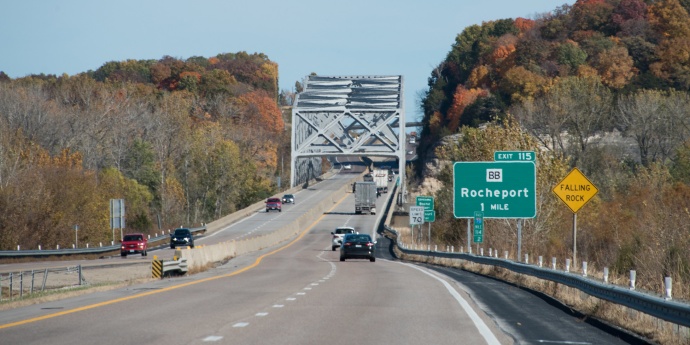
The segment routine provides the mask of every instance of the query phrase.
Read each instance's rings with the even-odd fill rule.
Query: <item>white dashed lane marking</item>
[[[204,342],[215,342],[220,340],[224,338],[221,336],[209,336],[203,339]]]
[[[330,272],[324,277],[315,282],[310,283],[309,286],[303,288],[303,290],[309,291],[320,284],[325,282],[329,279],[335,275],[337,266],[332,262],[321,257],[324,253],[328,252],[325,250],[317,256],[320,260],[328,262],[330,264],[331,268]],[[237,322],[231,327],[236,328],[243,328],[249,326],[250,322]],[[218,341],[224,337],[214,336],[210,336],[204,339],[205,342]],[[256,317],[264,317],[270,314],[266,312],[260,312],[255,314]],[[283,308],[286,306],[283,304],[275,304],[271,307],[276,308]],[[284,300],[289,301],[295,301],[298,299],[295,297],[288,297]],[[298,296],[302,296],[306,295],[306,292],[296,292],[295,295]],[[254,231],[253,229],[250,233]]]

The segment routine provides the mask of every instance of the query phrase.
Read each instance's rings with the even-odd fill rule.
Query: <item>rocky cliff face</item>
[[[429,149],[426,155],[426,159],[423,163],[422,172],[422,180],[418,187],[412,191],[413,194],[424,195],[434,195],[437,190],[444,187],[442,183],[439,181],[438,176],[445,167],[452,165],[453,162],[440,159],[436,154],[436,149],[439,147],[447,146],[457,142],[462,135],[460,132],[443,138],[430,148]]]

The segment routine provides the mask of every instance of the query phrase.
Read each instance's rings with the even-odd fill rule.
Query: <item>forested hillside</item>
[[[74,226],[79,225],[79,243],[109,244],[112,239],[109,221],[109,199],[125,199],[127,231],[156,232],[160,223],[162,229],[211,221],[257,201],[276,192],[275,179],[280,154],[289,153],[289,139],[278,103],[278,66],[264,55],[242,53],[222,54],[210,58],[194,57],[184,60],[166,56],[159,60],[134,60],[108,62],[96,70],[72,76],[34,75],[13,79],[0,72],[0,250],[38,248],[71,247],[74,242]]]
[[[538,215],[526,222],[523,234],[523,253],[564,258],[572,254],[572,213],[550,190],[574,167],[578,167],[599,189],[599,194],[578,213],[578,257],[600,269],[606,266],[624,277],[628,270],[635,269],[645,288],[660,292],[663,276],[674,276],[674,291],[689,297],[690,263],[690,112],[690,0],[579,0],[573,6],[565,5],[534,19],[502,19],[467,27],[458,35],[447,56],[431,73],[428,90],[422,102],[424,113],[422,139],[418,152],[422,161],[433,156],[446,161],[492,161],[494,150],[533,150],[538,152]],[[438,206],[435,236],[438,243],[465,243],[466,222],[452,217],[452,173],[447,167],[439,176],[443,187],[437,189]],[[491,220],[486,223],[485,247],[516,252],[515,222]],[[419,179],[423,178],[424,164],[418,164],[416,171]],[[442,138],[448,144],[436,147]]]

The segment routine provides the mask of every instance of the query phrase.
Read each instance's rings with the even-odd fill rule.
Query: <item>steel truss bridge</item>
[[[292,111],[291,188],[320,174],[321,164],[321,157],[357,156],[393,158],[398,161],[401,186],[405,187],[405,116],[403,102],[403,77],[399,75],[393,76],[323,76],[311,75],[306,77],[303,91],[297,95]]]

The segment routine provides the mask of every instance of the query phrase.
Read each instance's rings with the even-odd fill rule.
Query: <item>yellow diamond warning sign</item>
[[[552,191],[571,209],[573,213],[577,213],[579,209],[587,203],[593,196],[597,194],[598,190],[584,175],[579,169],[574,168],[561,182],[554,187]]]

